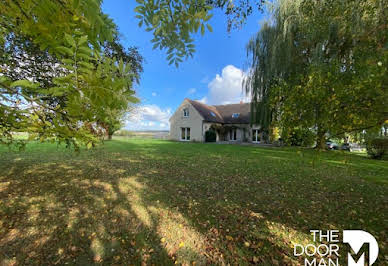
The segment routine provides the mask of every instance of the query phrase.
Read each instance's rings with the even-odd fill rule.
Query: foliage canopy
[[[138,5],[135,9],[136,17],[139,21],[140,28],[144,25],[146,30],[153,33],[153,37],[154,49],[158,48],[167,50],[167,59],[170,64],[174,64],[178,67],[179,63],[185,58],[192,57],[195,52],[195,48],[193,34],[200,32],[202,36],[207,31],[212,32],[213,30],[209,22],[213,15],[212,10],[219,9],[223,10],[228,18],[227,25],[228,32],[233,28],[241,27],[245,22],[248,16],[252,13],[255,5],[260,11],[263,5],[263,0],[250,1],[250,0],[231,1],[227,0],[199,0],[195,1],[181,0],[136,0]]]
[[[0,5],[0,68],[0,143],[14,143],[13,132],[29,132],[32,139],[63,141],[78,148],[81,143],[93,146],[97,140],[97,136],[113,130],[132,103],[138,102],[133,89],[133,82],[139,82],[143,59],[135,47],[131,47],[127,52],[119,42],[117,27],[109,17],[101,11],[101,0],[63,0],[55,1],[45,0],[35,1],[31,0],[21,1],[4,0]]]

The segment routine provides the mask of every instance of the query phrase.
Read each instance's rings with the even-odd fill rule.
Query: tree
[[[0,89],[0,141],[7,144],[14,143],[13,132],[28,132],[32,137],[43,140],[63,141],[77,148],[84,142],[89,147],[93,146],[97,140],[95,133],[103,128],[100,122],[120,110],[127,110],[128,103],[135,100],[132,83],[138,81],[141,70],[142,58],[134,47],[128,53],[118,42],[116,26],[101,10],[101,0],[74,1],[66,0],[53,1],[45,0],[35,1],[31,0],[17,1],[6,0],[1,3],[0,30],[1,62]],[[115,56],[124,56],[122,60]]]
[[[250,58],[250,71],[246,83],[246,90],[252,94],[256,115],[261,116],[260,112],[269,114],[264,125],[277,124],[283,128],[283,133],[289,132],[293,128],[299,127],[315,131],[317,147],[324,148],[326,134],[340,135],[346,132],[358,131],[382,125],[388,115],[386,107],[386,94],[388,54],[386,47],[388,32],[387,19],[387,7],[380,1],[337,1],[333,0],[319,1],[296,1],[284,0],[278,2],[274,9],[272,23],[267,23],[249,43],[247,51]]]

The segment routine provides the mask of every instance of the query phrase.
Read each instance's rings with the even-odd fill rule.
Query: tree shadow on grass
[[[111,142],[109,146],[100,148],[78,158],[71,158],[63,161],[64,155],[57,152],[48,153],[35,161],[31,158],[18,160],[10,156],[3,160],[0,178],[0,218],[0,259],[3,263],[34,264],[171,264],[175,262],[188,264],[195,260],[198,264],[211,263],[246,264],[250,263],[273,264],[296,264],[300,262],[292,255],[294,243],[310,243],[309,229],[361,229],[371,232],[381,244],[386,239],[387,201],[387,188],[352,177],[346,170],[332,169],[326,165],[312,167],[308,164],[295,168],[295,164],[273,158],[282,154],[259,155],[248,152],[256,148],[232,149],[215,146],[214,150],[204,150],[202,145],[182,145],[178,143],[145,143]],[[387,250],[383,244],[380,248],[382,255]]]
[[[13,174],[9,176],[3,171],[1,181],[4,186],[0,194],[1,203],[0,258],[1,264],[76,264],[80,265],[97,264],[130,264],[151,263],[174,264],[173,260],[167,253],[153,224],[146,225],[134,211],[134,202],[123,193],[123,188],[119,189],[121,185],[114,177],[125,173],[119,169],[108,169],[107,171],[92,164],[85,166],[86,162],[79,164],[73,162],[72,164],[58,163],[34,166],[18,164],[18,175]],[[139,200],[135,204],[141,204]]]

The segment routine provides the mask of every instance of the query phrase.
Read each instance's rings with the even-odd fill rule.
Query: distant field
[[[169,131],[130,131],[124,130],[126,131],[117,131],[114,135],[116,139],[125,138],[140,138],[159,139],[168,139],[169,135]],[[15,139],[28,139],[28,133],[24,133],[23,132],[19,133],[14,133],[14,135],[13,135]]]
[[[143,138],[162,139],[168,139],[169,133],[169,131],[123,131],[119,131],[115,133],[115,137],[117,138],[121,137],[138,138]]]
[[[312,150],[291,148],[264,148],[248,146],[174,142],[158,140],[120,137],[88,151],[84,150],[78,154],[55,144],[30,143],[24,152],[10,152],[6,147],[0,146],[0,265],[41,265],[56,264],[85,265],[96,264],[133,265],[212,264],[244,265],[253,263],[265,265],[296,265],[304,261],[293,256],[293,248],[296,243],[306,244],[312,241],[309,229],[362,229],[374,235],[380,246],[380,259],[373,265],[386,265],[388,230],[388,163],[342,152],[317,152]],[[341,261],[347,257],[342,252]]]

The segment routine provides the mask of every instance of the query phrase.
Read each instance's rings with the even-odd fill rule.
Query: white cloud
[[[239,103],[241,101],[248,102],[249,98],[243,92],[242,86],[242,82],[246,74],[240,69],[232,65],[226,65],[222,70],[221,75],[216,74],[215,78],[208,83],[209,90],[206,96],[199,101],[209,104],[213,105],[220,104]]]
[[[157,93],[156,92],[152,92],[152,96],[155,97],[157,96]]]
[[[206,96],[201,99],[199,100],[198,101],[205,104],[207,103],[207,97]]]
[[[133,114],[131,114],[126,122],[125,128],[131,130],[152,130],[169,129],[169,119],[172,114],[171,108],[167,108],[163,109],[156,105],[145,105],[139,107],[135,110]]]
[[[196,93],[196,89],[194,88],[190,88],[187,93],[189,94],[193,94]]]
[[[172,114],[171,108],[161,109],[159,106],[155,105],[147,105],[140,107],[140,112],[142,116],[143,119],[146,120],[156,122],[162,122],[167,123]]]

